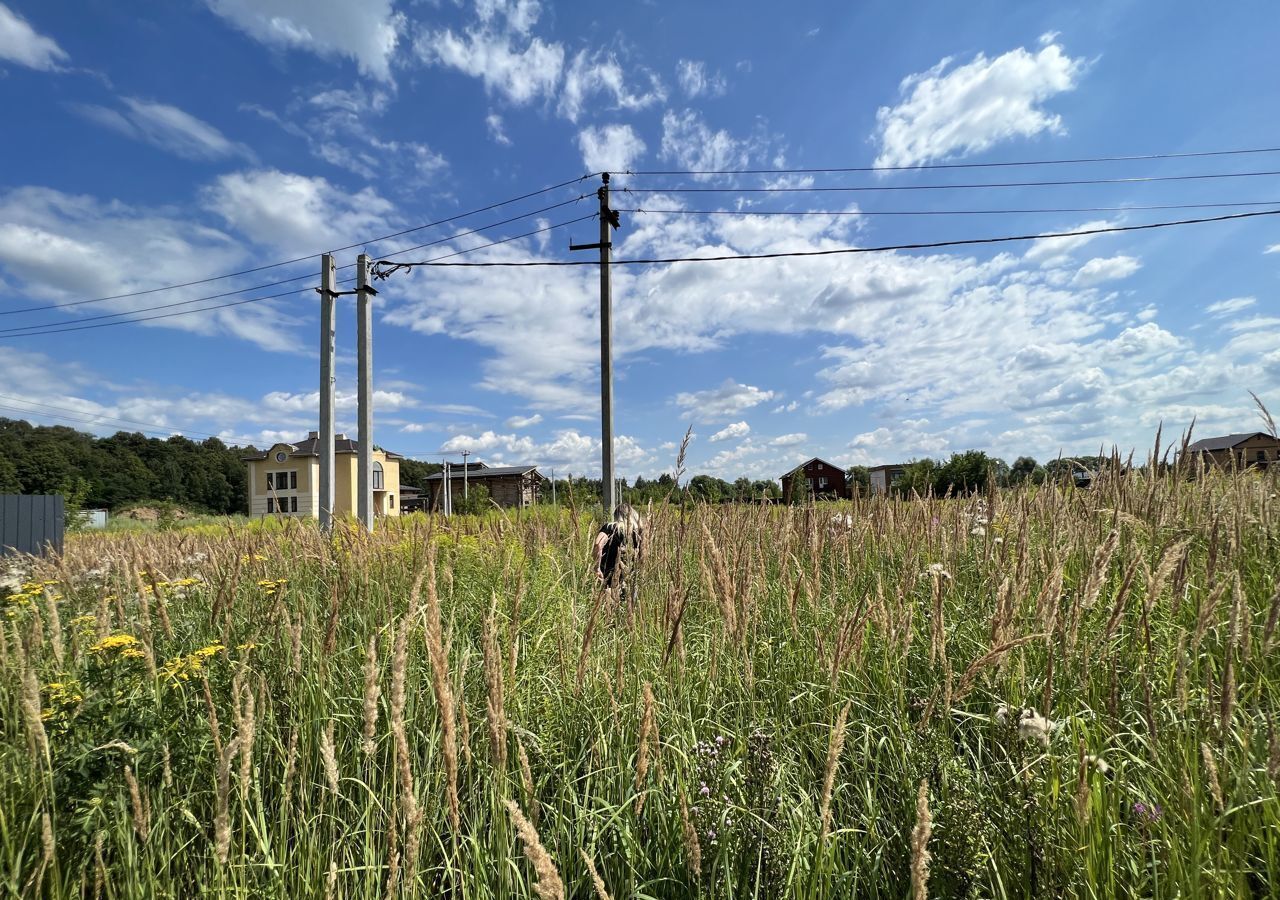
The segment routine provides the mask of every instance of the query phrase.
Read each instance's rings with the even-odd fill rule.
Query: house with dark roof
[[[840,467],[815,457],[781,476],[782,492],[784,500],[792,502],[810,499],[851,499],[851,493],[847,483],[845,471]]]
[[[526,465],[491,467],[479,462],[473,462],[464,467],[460,465],[449,466],[448,482],[454,506],[464,499],[464,493],[473,485],[483,485],[489,492],[490,498],[498,505],[505,508],[525,508],[538,503],[542,484],[547,480],[538,471],[536,465]],[[425,488],[427,496],[426,509],[441,509],[446,478],[443,471],[428,476],[425,480]]]
[[[278,515],[319,517],[319,432],[311,431],[307,438],[296,443],[278,443],[263,451],[241,457],[248,467],[249,510],[251,518]],[[358,508],[358,442],[339,433],[335,438],[334,517],[355,516]],[[373,503],[375,516],[400,516],[399,493],[399,462],[403,456],[376,448],[373,452]]]
[[[1207,466],[1232,469],[1256,468],[1263,469],[1280,461],[1280,440],[1265,432],[1233,434],[1199,440],[1188,446],[1187,453],[1198,457]]]

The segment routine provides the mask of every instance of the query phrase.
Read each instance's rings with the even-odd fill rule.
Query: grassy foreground
[[[0,610],[0,895],[16,897],[847,897],[1260,897],[1280,890],[1280,738],[1278,734],[1280,521],[1276,474],[1182,480],[1134,475],[1104,479],[1088,492],[1045,487],[957,501],[868,501],[838,507],[653,509],[634,609],[596,591],[587,562],[594,524],[572,513],[389,523],[371,538],[347,530],[326,541],[309,525],[77,536],[61,561],[25,572]]]

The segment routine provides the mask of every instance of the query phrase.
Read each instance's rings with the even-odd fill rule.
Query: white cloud
[[[391,63],[405,20],[403,14],[393,12],[393,0],[205,0],[211,10],[257,40],[267,45],[307,49],[323,56],[341,56],[354,60],[362,72],[383,81],[391,81]]]
[[[569,428],[557,432],[549,441],[539,442],[526,435],[505,434],[487,430],[476,435],[457,434],[440,446],[441,452],[454,453],[469,450],[479,459],[493,465],[536,464],[546,470],[555,468],[559,477],[571,471],[574,475],[598,475],[600,470],[601,440]],[[615,436],[615,462],[621,474],[627,470],[636,471],[654,464],[656,460],[630,435]]]
[[[0,59],[41,71],[57,71],[69,58],[54,40],[38,33],[28,22],[4,4],[0,3]]]
[[[593,172],[625,172],[631,169],[633,164],[646,150],[646,146],[630,125],[587,126],[578,134],[578,143],[586,170]]]
[[[1049,43],[1033,54],[1022,47],[990,59],[980,52],[971,63],[952,68],[953,58],[945,58],[928,71],[908,76],[900,84],[901,103],[892,107],[881,107],[877,113],[877,136],[881,148],[875,166],[911,166],[935,160],[981,152],[1000,142],[1017,137],[1030,137],[1045,131],[1056,135],[1065,132],[1060,116],[1046,112],[1041,104],[1059,94],[1075,88],[1088,65],[1083,59],[1067,57],[1058,43]]]
[[[714,443],[732,439],[741,438],[749,434],[751,429],[748,423],[744,421],[731,423],[709,437],[707,441]]]
[[[749,161],[749,143],[732,137],[727,130],[712,130],[699,114],[690,108],[678,113],[669,109],[664,113],[661,152],[662,157],[673,161],[690,170],[725,170],[745,167]]]
[[[685,409],[686,416],[695,417],[705,422],[733,416],[774,398],[775,392],[748,385],[737,383],[731,377],[717,388],[696,392],[680,392],[675,398],[675,404]]]
[[[303,255],[395,230],[394,206],[369,187],[354,193],[337,187],[322,177],[310,177],[271,169],[237,172],[221,176],[203,194],[205,205],[242,233],[262,244],[289,255]]]
[[[1112,257],[1091,259],[1080,268],[1072,279],[1072,284],[1082,286],[1091,286],[1128,277],[1141,268],[1141,262],[1134,257],[1122,255]]]
[[[186,159],[197,160],[215,160],[235,156],[253,159],[253,154],[246,146],[229,140],[215,127],[174,106],[131,98],[122,98],[123,111],[90,104],[72,105],[72,109],[94,122],[136,140],[148,143]]]
[[[509,146],[513,143],[505,132],[503,120],[500,114],[495,113],[491,113],[486,116],[486,126],[491,137],[498,143],[505,146]]]
[[[1206,312],[1216,317],[1224,317],[1256,305],[1256,297],[1239,297],[1213,303],[1206,307]]]
[[[478,23],[459,34],[450,29],[422,32],[414,43],[415,51],[424,62],[455,69],[469,76],[480,79],[489,93],[496,93],[515,105],[523,105],[539,98],[554,96],[564,65],[564,48],[558,43],[549,43],[528,34],[540,13],[539,5],[533,2],[505,3],[486,0],[477,4]]]
[[[1278,243],[1268,247],[1264,252],[1264,254],[1269,254],[1280,253],[1280,243]]]
[[[607,95],[610,110],[638,111],[665,100],[665,90],[656,76],[643,70],[649,83],[648,91],[633,91],[627,87],[622,66],[614,54],[603,51],[592,53],[582,50],[576,54],[566,69],[558,109],[559,113],[575,123],[591,98],[597,95]]]
[[[773,413],[783,413],[795,411],[798,407],[798,401],[793,400],[788,403],[779,405],[772,410]]]
[[[705,62],[682,59],[677,62],[677,79],[686,97],[691,99],[701,96],[716,97],[724,95],[727,90],[727,84],[723,76],[718,72],[709,74]]]
[[[801,432],[780,435],[768,441],[770,446],[779,447],[792,447],[800,445],[804,443],[808,440],[808,434]]]
[[[1100,229],[1111,227],[1116,224],[1105,220],[1087,222],[1067,231],[1063,236],[1042,238],[1032,242],[1023,255],[1026,260],[1039,262],[1046,267],[1064,264],[1071,252],[1103,236],[1097,233],[1087,234],[1077,232],[1096,232]]]
[[[512,416],[505,421],[505,426],[510,429],[517,430],[524,429],[543,422],[543,418],[541,414],[535,414],[531,416]]]

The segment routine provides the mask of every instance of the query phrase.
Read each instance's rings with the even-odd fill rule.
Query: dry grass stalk
[[[913,900],[927,900],[928,894],[927,887],[930,871],[929,867],[931,856],[927,846],[932,832],[931,815],[928,803],[928,779],[921,781],[918,792],[916,807],[916,821],[912,834],[912,849],[911,872]]]
[[[338,867],[336,858],[331,858],[329,867],[325,890],[325,900],[333,900],[337,896],[338,872]]]
[[[1212,752],[1207,743],[1201,742],[1200,747],[1205,768],[1206,782],[1215,805],[1215,809],[1219,814],[1225,810],[1224,796],[1219,778],[1218,771]]]
[[[372,755],[376,748],[376,731],[379,708],[378,703],[381,693],[378,677],[378,638],[376,634],[370,634],[364,667],[363,718],[362,749],[366,756]]]
[[[682,831],[686,853],[686,865],[695,878],[701,878],[701,848],[697,833],[692,823],[684,791],[680,789],[679,798],[682,826]]]
[[[496,625],[497,597],[494,593],[482,635],[483,668],[487,694],[487,720],[494,765],[498,772],[505,775],[507,768],[508,750],[504,695],[505,691],[501,652]]]
[[[139,786],[131,765],[126,763],[124,770],[124,775],[129,794],[133,827],[140,841],[144,843],[148,840],[150,828],[149,816],[143,803]]]
[[[49,764],[49,746],[48,739],[41,715],[40,689],[34,665],[23,659],[21,706],[23,716],[27,726],[30,746],[37,755],[38,763]]]
[[[530,814],[536,824],[538,816],[538,806],[534,797],[535,788],[529,758],[522,742],[517,733],[517,753],[526,807],[530,810]]]
[[[50,638],[54,659],[60,669],[64,665],[65,649],[64,640],[57,603],[47,588],[42,593],[46,608]]]
[[[584,851],[580,850],[581,855],[588,870],[590,876],[597,900],[612,900],[601,877],[598,872],[591,856]]]
[[[984,669],[997,664],[1004,659],[1007,654],[1024,645],[1048,637],[1047,633],[1038,633],[1020,637],[1006,642],[989,650],[982,656],[973,661],[964,672],[954,694],[953,701],[957,703],[964,699],[972,689],[977,677]]]
[[[1089,818],[1091,793],[1087,758],[1083,741],[1078,744],[1078,764],[1075,803],[1077,818],[1082,825],[1087,823]]]
[[[564,886],[554,862],[542,844],[535,827],[524,815],[516,802],[508,799],[505,804],[518,834],[523,844],[525,857],[533,867],[536,877],[533,890],[541,900],[564,900]]]
[[[1277,631],[1277,625],[1280,625],[1280,588],[1279,586],[1270,599],[1268,614],[1264,627],[1262,643],[1264,655],[1269,654],[1273,647],[1273,640]]]
[[[1269,714],[1267,718],[1268,742],[1268,755],[1267,772],[1269,777],[1274,781],[1280,778],[1280,735],[1275,728],[1272,718]]]
[[[651,750],[651,745],[654,741],[656,730],[654,707],[654,700],[650,683],[645,681],[642,688],[643,704],[639,727],[637,760],[635,774],[635,790],[637,795],[635,802],[635,813],[638,817],[642,812],[646,796],[642,791],[648,774]]]
[[[1208,597],[1201,606],[1197,619],[1197,625],[1193,635],[1191,651],[1192,656],[1198,656],[1200,645],[1206,633],[1213,623],[1214,614],[1229,585],[1224,581],[1219,583],[1211,591]]]
[[[340,777],[336,759],[333,737],[336,722],[331,718],[321,732],[320,749],[325,777],[329,791],[337,797],[340,793]]]
[[[215,856],[220,865],[226,865],[229,857],[230,843],[230,781],[231,761],[238,747],[238,738],[233,738],[220,753],[218,763],[216,804],[214,824],[215,840]]]
[[[102,897],[106,876],[106,870],[103,852],[103,846],[105,839],[105,832],[100,831],[95,834],[94,845],[94,876],[93,897],[97,900]]]
[[[287,813],[291,804],[293,782],[296,772],[298,737],[299,732],[297,728],[290,729],[288,745],[286,753],[286,761],[283,782],[281,809]]]
[[[257,729],[256,700],[247,678],[240,684],[241,699],[233,702],[242,703],[237,730],[240,740],[240,762],[239,773],[241,782],[240,787],[242,799],[246,796],[251,783],[253,752]]]
[[[413,820],[418,812],[407,738],[404,713],[406,700],[405,685],[407,665],[407,644],[409,632],[409,623],[407,615],[400,623],[396,631],[393,643],[392,672],[390,706],[391,728],[395,746],[400,791],[400,804],[407,820]]]
[[[446,770],[448,802],[451,825],[456,833],[460,827],[460,808],[458,790],[458,757],[456,708],[449,677],[448,654],[443,635],[440,606],[435,577],[435,544],[428,553],[426,585],[426,638],[432,673],[432,684],[439,711],[442,733],[442,754]]]
[[[1113,529],[1101,545],[1097,548],[1081,599],[1081,607],[1088,610],[1096,603],[1102,588],[1107,578],[1111,559],[1117,547],[1119,539],[1119,531]]]
[[[851,700],[844,705],[839,713],[831,734],[825,770],[820,812],[821,827],[820,842],[825,843],[830,830],[832,817],[831,804],[836,774],[845,739],[847,717],[851,707]]]

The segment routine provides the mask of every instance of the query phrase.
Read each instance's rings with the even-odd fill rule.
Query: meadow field
[[[278,898],[1253,897],[1280,893],[1280,663],[1280,512],[1277,473],[1187,477],[1111,472],[1085,491],[1050,484],[945,500],[876,499],[806,507],[656,506],[648,510],[647,547],[626,600],[599,591],[588,561],[597,520],[575,509],[382,522],[372,537],[346,527],[326,539],[308,522],[232,524],[73,537],[62,560],[32,564],[0,592],[0,896],[57,898],[262,897]]]

